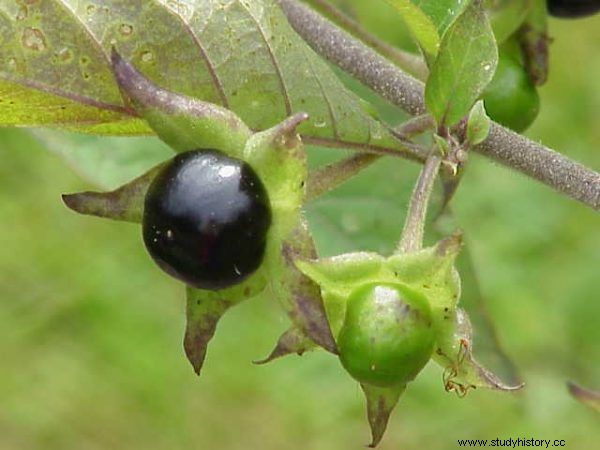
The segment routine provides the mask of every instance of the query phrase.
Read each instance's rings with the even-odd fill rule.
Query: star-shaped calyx
[[[348,324],[356,313],[356,307],[352,303],[360,293],[371,286],[383,286],[381,298],[376,298],[371,310],[367,307],[359,311],[361,315],[354,325],[365,330],[372,342],[366,344],[367,350],[361,357],[366,359],[367,369],[372,369],[373,376],[366,375],[366,379],[380,380],[375,361],[381,361],[381,348],[375,341],[392,339],[394,335],[387,326],[387,299],[382,295],[388,295],[390,287],[410,297],[425,299],[429,308],[412,309],[413,314],[426,314],[421,322],[414,321],[410,307],[402,303],[394,317],[394,327],[398,328],[400,338],[412,343],[410,333],[418,339],[430,335],[418,332],[431,330],[433,338],[431,346],[414,346],[416,353],[411,356],[409,348],[393,350],[401,353],[401,360],[409,364],[415,364],[418,372],[424,365],[423,360],[432,359],[443,368],[444,389],[463,395],[473,388],[481,387],[507,391],[519,389],[522,385],[510,386],[503,383],[492,373],[480,365],[472,356],[472,332],[467,313],[458,306],[461,288],[459,275],[454,265],[462,241],[460,232],[442,240],[434,246],[409,252],[398,251],[388,257],[369,252],[351,253],[323,259],[296,261],[298,268],[320,286],[329,322],[337,341],[343,364],[360,383],[367,400],[367,413],[372,432],[372,446],[377,445],[383,436],[390,415],[407,385],[414,377],[414,371],[404,378],[392,379],[385,385],[366,383],[364,376],[353,371],[344,360],[346,334],[353,333],[351,343],[363,338],[360,331],[348,328]],[[388,368],[383,375],[386,382],[395,371]],[[385,329],[380,336],[376,331]],[[351,350],[356,351],[357,344]],[[398,373],[405,373],[399,368]]]
[[[219,320],[229,308],[242,301],[256,296],[266,290],[278,299],[292,321],[292,327],[298,338],[320,346],[331,352],[336,352],[336,347],[327,319],[318,285],[296,268],[294,259],[315,257],[313,242],[304,220],[302,210],[307,176],[306,157],[301,140],[295,129],[309,117],[304,113],[297,113],[266,131],[254,132],[233,112],[219,106],[161,88],[145,77],[115,51],[112,52],[112,68],[125,102],[177,153],[200,149],[215,149],[229,156],[244,161],[255,171],[267,190],[272,212],[271,226],[268,231],[263,262],[257,270],[239,284],[219,290],[207,290],[187,287],[187,323],[184,341],[185,352],[195,371],[200,374],[208,344],[214,334]],[[86,192],[62,196],[67,206],[80,213],[129,222],[141,223],[144,215],[144,201],[148,188],[165,162],[114,191],[104,193]]]

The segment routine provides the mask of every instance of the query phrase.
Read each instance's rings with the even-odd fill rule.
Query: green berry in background
[[[527,129],[533,122],[539,113],[540,101],[536,88],[530,80],[523,66],[514,57],[501,53],[496,72],[492,80],[482,95],[488,116],[495,121],[517,132],[521,132]]]

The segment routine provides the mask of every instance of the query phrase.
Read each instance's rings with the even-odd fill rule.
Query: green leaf
[[[422,50],[429,65],[435,60],[440,42],[440,39],[451,22],[464,8],[468,2],[461,0],[385,0],[390,4],[395,7],[402,17],[408,28]]]
[[[147,134],[152,132],[123,99],[111,71],[110,50],[114,46],[121,55],[155,84],[172,91],[222,106],[236,112],[252,130],[268,129],[296,111],[307,111],[311,118],[300,130],[304,137],[316,139],[325,145],[380,149],[402,149],[402,145],[377,121],[364,112],[356,96],[345,88],[326,64],[294,33],[274,0],[215,0],[208,2],[174,1],[109,0],[98,3],[68,2],[64,0],[49,0],[42,2],[19,2],[0,0],[0,125],[61,127],[85,132],[108,134]]]
[[[472,3],[453,23],[446,32],[441,42],[438,56],[431,68],[425,91],[425,100],[427,108],[441,126],[451,126],[457,123],[461,118],[467,114],[475,102],[492,78],[497,64],[498,56],[497,48],[492,30],[480,0]]]
[[[62,96],[57,95],[40,87],[33,88],[16,82],[12,82],[2,78],[7,75],[1,63],[6,49],[0,47],[0,126],[16,126],[41,125],[56,126],[60,125],[67,129],[73,129],[94,134],[123,135],[142,135],[152,133],[143,120],[124,115],[123,113],[109,108],[100,108],[92,105],[87,102],[78,101]],[[0,20],[0,34],[2,30],[2,24]]]
[[[514,35],[523,23],[532,5],[532,0],[502,0],[495,1],[490,12],[490,21],[498,44],[502,43]]]
[[[483,100],[477,101],[469,114],[467,125],[467,138],[470,145],[477,145],[484,141],[488,137],[491,125],[491,121],[486,113]]]
[[[437,53],[440,39],[436,25],[414,1],[408,0],[385,0],[396,8],[423,52],[427,61],[433,61]]]
[[[464,10],[473,0],[412,0],[412,2],[422,10],[431,20],[435,25],[440,36],[443,36],[445,32],[455,18],[464,11]]]

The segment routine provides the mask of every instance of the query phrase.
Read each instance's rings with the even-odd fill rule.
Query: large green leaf
[[[469,112],[474,103],[492,78],[497,64],[498,52],[493,32],[480,0],[476,0],[454,21],[445,34],[440,45],[439,53],[436,60],[432,66],[425,90],[425,101],[428,109],[440,124],[450,126],[456,123]]]
[[[147,134],[152,132],[123,101],[110,69],[109,53],[112,47],[159,86],[232,109],[253,129],[266,130],[294,112],[305,111],[312,117],[300,130],[304,136],[327,145],[377,149],[384,148],[400,149],[401,145],[389,134],[384,126],[364,112],[356,96],[346,90],[324,62],[293,32],[274,0],[150,0],[110,0],[83,2],[72,0],[46,0],[19,2],[0,0],[0,125],[53,126],[100,134]]]

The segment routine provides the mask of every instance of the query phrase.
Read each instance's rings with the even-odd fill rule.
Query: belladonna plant
[[[430,360],[439,364],[443,388],[463,396],[476,387],[512,392],[523,385],[514,379],[504,382],[473,357],[473,332],[467,312],[461,307],[461,277],[455,263],[463,247],[463,232],[452,230],[430,247],[424,245],[425,223],[436,179],[444,190],[438,215],[447,215],[471,153],[478,153],[529,176],[594,209],[600,209],[600,174],[516,133],[533,122],[540,106],[536,88],[546,82],[548,67],[547,13],[571,16],[595,12],[594,2],[581,2],[581,8],[566,7],[567,2],[522,1],[484,2],[477,0],[457,2],[414,2],[389,0],[413,38],[420,55],[406,53],[378,40],[323,0],[308,0],[314,9],[295,0],[261,0],[193,2],[149,2],[139,9],[114,0],[70,9],[65,2],[0,2],[0,97],[0,125],[60,127],[89,134],[155,134],[173,150],[173,156],[115,190],[64,195],[65,204],[79,213],[139,224],[141,237],[151,257],[163,271],[186,285],[185,352],[195,372],[199,374],[220,318],[233,306],[263,294],[282,307],[290,324],[260,365],[286,355],[324,348],[363,388],[373,447],[381,441],[390,415],[405,390]],[[359,173],[383,156],[404,158],[422,165],[395,250],[389,254],[355,252],[320,258],[303,212],[306,204]],[[413,117],[394,127],[380,119],[372,106],[345,87],[324,59],[340,68]],[[355,150],[354,155],[312,171],[308,169],[304,144]],[[585,403],[597,408],[597,393],[572,384],[571,393]]]
[[[187,324],[184,341],[185,353],[198,374],[219,320],[229,308],[266,290],[281,304],[291,320],[290,328],[283,334],[264,363],[290,353],[299,353],[319,347],[339,356],[343,367],[359,382],[365,394],[374,447],[381,439],[391,412],[407,386],[431,358],[441,365],[444,375],[444,387],[463,395],[474,386],[510,391],[521,387],[504,385],[496,376],[479,365],[473,358],[471,328],[466,313],[459,308],[460,278],[453,264],[462,244],[460,233],[447,237],[431,248],[421,248],[427,205],[443,156],[450,150],[439,142],[433,145],[415,189],[404,230],[396,252],[386,257],[373,253],[353,253],[319,260],[301,208],[308,198],[340,181],[328,181],[320,171],[317,178],[309,176],[302,141],[295,130],[308,116],[299,112],[267,131],[254,133],[232,111],[157,87],[113,50],[112,63],[115,77],[126,100],[178,155],[114,191],[105,193],[87,192],[63,196],[66,205],[80,213],[142,224],[144,241],[151,256],[163,270],[187,284]],[[480,124],[482,115],[472,114],[472,124]],[[471,139],[477,139],[478,127],[472,125]]]

